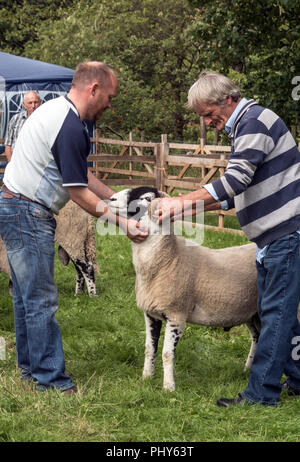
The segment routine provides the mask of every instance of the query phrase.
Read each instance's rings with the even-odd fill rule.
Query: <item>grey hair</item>
[[[240,98],[241,94],[240,89],[236,84],[227,77],[218,73],[210,71],[203,71],[196,82],[191,87],[188,93],[188,101],[186,106],[191,109],[195,110],[200,103],[209,104],[215,104],[222,105],[228,96],[230,96],[236,101]]]
[[[37,96],[40,101],[41,101],[41,98],[38,92],[34,90],[28,90],[24,95],[23,99],[24,103],[26,98],[27,100],[27,96],[31,94],[33,94]]]

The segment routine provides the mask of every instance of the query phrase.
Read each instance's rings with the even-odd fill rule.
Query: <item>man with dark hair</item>
[[[274,405],[278,403],[282,386],[280,382],[284,373],[287,377],[284,387],[290,396],[300,396],[300,361],[294,351],[296,342],[300,340],[300,327],[297,317],[300,294],[300,258],[299,251],[300,209],[300,155],[294,139],[282,119],[272,111],[259,105],[256,101],[241,98],[239,89],[228,77],[212,72],[204,72],[189,90],[188,99],[188,106],[205,119],[206,126],[212,124],[219,130],[225,129],[230,137],[232,149],[227,168],[224,175],[201,189],[175,199],[163,199],[158,213],[160,221],[173,214],[173,219],[181,218],[185,200],[190,200],[193,209],[197,200],[204,201],[205,210],[235,207],[240,224],[249,240],[257,244],[256,262],[258,279],[258,312],[261,323],[261,331],[248,385],[237,398],[221,398],[217,401],[218,406],[225,407],[247,403],[259,403],[265,405]]]
[[[77,68],[71,89],[67,96],[51,100],[39,107],[30,117],[21,131],[16,144],[14,154],[6,169],[3,181],[4,185],[0,194],[0,234],[5,244],[12,277],[16,340],[18,365],[24,378],[34,379],[39,389],[57,388],[68,394],[76,393],[77,389],[69,375],[65,374],[64,356],[60,329],[54,315],[58,307],[57,290],[54,281],[54,236],[56,223],[53,217],[70,199],[95,217],[103,216],[123,229],[129,238],[139,243],[147,237],[149,230],[143,230],[136,221],[115,216],[110,212],[103,199],[108,199],[114,192],[95,177],[87,168],[87,158],[90,152],[90,139],[83,120],[97,121],[105,110],[111,107],[112,99],[117,95],[117,79],[113,72],[106,64],[98,62],[87,62]]]

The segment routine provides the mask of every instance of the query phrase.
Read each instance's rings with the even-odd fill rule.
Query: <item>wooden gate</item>
[[[223,175],[225,169],[227,165],[227,158],[230,152],[230,146],[186,144],[168,142],[167,135],[161,135],[161,142],[148,142],[134,141],[131,134],[128,141],[105,138],[101,138],[97,129],[96,136],[90,140],[95,144],[95,154],[90,155],[88,159],[91,163],[89,168],[102,182],[111,186],[125,186],[132,187],[146,185],[155,187],[168,193],[181,192],[198,189],[205,184]],[[224,227],[224,216],[229,215],[235,215],[235,211],[215,211],[218,216],[218,226],[204,226],[219,231],[230,231],[236,233],[243,234],[241,230],[234,230]],[[1,155],[0,160],[6,160],[5,156]]]

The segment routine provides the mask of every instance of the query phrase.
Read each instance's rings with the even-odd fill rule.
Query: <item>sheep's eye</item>
[[[151,202],[151,198],[149,197],[144,198],[149,202]]]
[[[118,199],[116,198],[111,198],[110,201],[116,201]]]

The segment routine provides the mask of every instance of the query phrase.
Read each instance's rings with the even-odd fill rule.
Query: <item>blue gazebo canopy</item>
[[[0,52],[0,139],[4,139],[10,119],[17,113],[23,109],[22,103],[24,94],[30,90],[34,90],[38,92],[43,102],[48,100],[65,94],[69,91],[73,77],[74,70],[61,66],[32,59],[22,57],[10,54],[4,52]],[[95,124],[87,120],[86,123],[91,137],[94,134]],[[4,144],[0,145],[0,155],[4,150]],[[90,151],[94,152],[95,147],[93,142]]]
[[[30,90],[34,90],[38,92],[43,102],[56,97],[66,94],[70,88],[74,72],[74,70],[65,67],[14,55],[3,52],[0,52],[0,119],[0,138],[4,138],[6,133],[8,123],[11,117],[22,110],[22,103],[24,94]]]
[[[5,81],[5,85],[7,92],[19,84],[34,84],[36,90],[40,85],[40,89],[44,89],[46,84],[51,87],[54,84],[66,83],[69,89],[74,72],[73,70],[65,67],[36,60],[13,55],[8,53],[0,52],[0,75]]]

